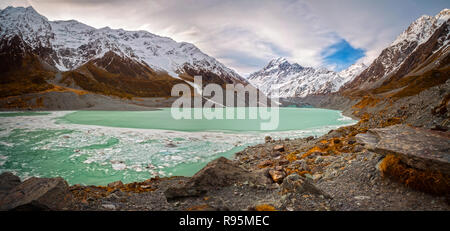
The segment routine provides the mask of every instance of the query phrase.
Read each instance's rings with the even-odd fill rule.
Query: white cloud
[[[153,33],[170,37],[178,41],[184,41],[193,43],[206,53],[217,58],[226,65],[245,75],[262,67],[269,59],[279,56],[285,56],[290,60],[306,66],[324,66],[323,54],[332,52],[323,50],[343,38],[356,48],[361,48],[367,51],[366,56],[360,60],[367,64],[417,17],[421,14],[438,11],[446,1],[436,0],[435,4],[414,0],[392,1],[368,1],[346,0],[333,1],[319,0],[287,0],[281,1],[259,0],[226,1],[222,0],[185,0],[181,1],[171,0],[155,0],[113,1],[101,0],[95,1],[81,0],[41,0],[17,1],[5,0],[0,3],[0,8],[9,5],[31,5],[39,12],[51,20],[74,19],[98,28],[106,26],[131,30],[147,30]]]
[[[388,0],[367,1],[353,0],[341,0],[337,1],[321,0],[307,1],[313,14],[321,15],[318,20],[324,25],[334,30],[340,36],[349,42],[352,46],[366,50],[366,56],[358,61],[369,65],[379,54],[387,46],[416,19],[420,16],[424,14],[434,15],[444,8],[449,3],[444,0],[427,1],[413,0],[398,0],[394,1]]]

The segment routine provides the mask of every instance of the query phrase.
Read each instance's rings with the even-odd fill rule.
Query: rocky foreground
[[[0,210],[192,210],[345,210],[450,210],[450,133],[449,129],[450,107],[450,79],[445,84],[427,89],[418,94],[395,101],[375,101],[369,98],[355,100],[339,96],[317,97],[304,100],[298,103],[307,103],[317,107],[340,109],[347,115],[360,119],[357,124],[333,130],[319,138],[309,137],[301,139],[274,140],[268,136],[263,144],[250,147],[236,154],[233,160],[220,158],[211,162],[192,177],[153,178],[145,181],[126,184],[114,182],[106,186],[95,186],[69,185],[61,178],[31,178],[21,182],[19,178],[10,173],[0,174]]]
[[[345,210],[450,210],[450,135],[449,126],[450,110],[449,106],[450,80],[443,86],[433,87],[413,96],[393,102],[375,103],[365,98],[358,102],[338,96],[310,99],[309,103],[317,107],[338,108],[348,115],[360,119],[357,124],[333,130],[319,138],[310,137],[298,139],[274,140],[267,136],[265,142],[236,153],[233,160],[220,158],[211,162],[192,177],[153,178],[145,181],[126,184],[114,182],[106,186],[95,186],[69,185],[61,178],[30,178],[23,182],[11,173],[0,174],[0,210],[205,210]]]
[[[146,181],[127,184],[115,181],[107,186],[70,186],[61,178],[31,178],[21,182],[19,178],[10,173],[0,174],[0,210],[7,210],[201,210],[318,210],[322,211],[339,210],[450,210],[450,179],[448,174],[450,138],[450,133],[423,129],[413,132],[411,127],[404,125],[398,125],[370,130],[360,134],[361,124],[334,130],[320,138],[311,137],[300,139],[273,140],[267,136],[264,144],[256,145],[236,154],[234,161],[220,158],[211,162],[192,177],[153,178]],[[409,183],[398,178],[392,170],[404,166],[410,176],[422,176],[419,181],[409,178]],[[398,157],[403,161],[393,164],[387,161]],[[390,142],[400,134],[403,137],[395,142]],[[433,136],[433,139],[421,139],[426,136]],[[416,168],[403,164],[403,162],[411,164]],[[435,155],[425,155],[429,152]]]

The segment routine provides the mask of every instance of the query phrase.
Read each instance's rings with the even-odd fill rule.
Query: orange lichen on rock
[[[354,108],[363,109],[369,107],[374,107],[379,101],[380,103],[380,99],[377,99],[371,96],[368,96],[366,95],[356,104],[351,107]]]
[[[383,176],[388,177],[406,185],[407,186],[417,190],[429,193],[440,195],[448,195],[450,192],[450,176],[444,174],[436,171],[427,170],[421,170],[413,168],[401,162],[400,158],[391,154],[386,156],[380,164],[379,168]]]
[[[303,159],[313,154],[314,153],[319,152],[323,152],[323,149],[320,148],[316,146],[312,148],[302,155],[301,158]]]
[[[260,162],[258,166],[260,169],[273,166],[274,165],[273,161],[269,160],[265,160],[265,161]]]
[[[263,204],[255,206],[255,211],[277,211],[274,206],[266,204]]]
[[[343,138],[339,137],[341,138],[332,138],[328,140],[323,140],[319,142],[321,145],[314,146],[314,147],[310,149],[301,156],[302,160],[303,159],[315,153],[320,153],[322,156],[339,154],[348,150],[343,148],[346,146],[344,145]]]
[[[384,127],[392,126],[393,125],[400,124],[404,119],[400,117],[394,117],[390,118],[382,122],[381,122],[379,127],[383,128]]]
[[[305,176],[307,174],[311,174],[311,172],[310,171],[306,171],[297,169],[286,168],[284,169],[287,175],[289,175],[295,173],[296,173],[301,176]]]
[[[299,154],[299,151],[297,150],[293,152],[292,152],[285,156],[285,157],[289,162],[293,162],[297,160],[297,154]]]
[[[361,117],[361,118],[360,122],[365,122],[369,121],[370,117],[371,117],[369,113],[364,113]]]
[[[406,76],[397,80],[390,81],[388,84],[384,84],[379,88],[374,90],[373,93],[377,94],[379,93],[388,92],[392,90],[399,89],[399,91],[395,91],[395,93],[390,95],[393,99],[399,99],[405,97],[416,95],[423,91],[435,86],[443,84],[450,78],[450,67],[446,66],[446,67],[439,69],[434,69],[426,72],[419,75],[413,76]]]

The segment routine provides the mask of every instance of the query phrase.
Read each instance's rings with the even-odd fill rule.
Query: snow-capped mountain
[[[183,75],[194,75],[201,74],[217,82],[232,83],[238,82],[247,83],[244,78],[215,59],[205,54],[192,44],[183,42],[177,42],[169,38],[160,36],[144,31],[128,31],[121,29],[115,29],[105,28],[97,29],[74,20],[64,21],[50,21],[45,17],[36,12],[32,7],[8,7],[0,11],[0,36],[3,46],[11,45],[11,41],[18,38],[24,44],[24,48],[30,49],[32,53],[37,55],[48,64],[60,71],[74,70],[93,60],[103,58],[107,53],[112,52],[119,57],[137,64],[145,65],[155,72],[166,72],[172,77],[178,79]]]
[[[351,81],[358,75],[368,67],[363,63],[356,63],[338,73],[344,80],[343,83],[346,83]]]
[[[348,69],[341,72],[343,76],[333,71],[322,68],[317,69],[310,67],[303,67],[296,63],[290,63],[284,58],[277,58],[272,60],[261,70],[251,74],[248,79],[251,83],[266,94],[270,95],[273,97],[304,97],[308,95],[319,94],[325,94],[338,91],[341,86],[358,74],[365,68],[364,64],[360,65],[353,65]]]
[[[414,22],[402,33],[397,38],[390,46],[383,50],[379,57],[368,67],[363,64],[354,64],[347,69],[337,73],[323,69],[305,68],[297,64],[290,64],[287,60],[280,58],[273,60],[265,67],[261,70],[250,75],[249,81],[254,85],[267,94],[271,93],[278,89],[280,90],[278,96],[285,97],[304,97],[308,95],[319,94],[324,94],[340,90],[371,89],[379,86],[391,78],[395,78],[399,79],[407,74],[416,74],[420,71],[424,71],[443,66],[448,65],[449,46],[450,36],[449,32],[450,28],[450,9],[444,9],[434,17],[430,16],[422,16]],[[274,85],[278,83],[278,87]]]
[[[410,25],[403,33],[399,35],[396,39],[390,46],[395,46],[399,44],[404,44],[410,42],[417,42],[419,45],[427,41],[438,28],[443,24],[447,22],[450,17],[450,9],[444,9],[434,17],[432,16],[424,15],[419,18]]]
[[[379,56],[374,60],[372,64],[352,81],[345,85],[342,89],[367,89],[380,86],[384,81],[395,76],[401,77],[411,71],[420,64],[433,56],[437,57],[437,53],[442,53],[441,57],[445,57],[448,53],[449,41],[450,13],[450,9],[444,9],[434,17],[425,15],[419,18],[415,21],[402,33],[398,36],[392,44],[383,50]],[[426,65],[431,64],[431,60]]]

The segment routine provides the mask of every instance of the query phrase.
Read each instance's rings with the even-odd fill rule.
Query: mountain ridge
[[[278,58],[271,60],[262,70],[252,73],[248,78],[250,82],[267,94],[277,90],[270,85],[281,84],[279,97],[305,97],[309,95],[320,95],[334,93],[349,95],[364,95],[367,90],[375,89],[373,93],[379,93],[397,89],[408,85],[405,81],[398,83],[404,76],[419,75],[431,70],[445,68],[448,64],[448,59],[450,38],[449,31],[450,9],[444,9],[435,16],[429,16],[425,15],[418,18],[388,46],[380,54],[369,66],[359,63],[353,65],[338,73],[330,72],[324,76],[325,71],[321,69],[314,69],[319,73],[303,73],[308,69],[297,64],[291,64],[284,58]],[[442,83],[445,79],[441,78],[433,84]],[[447,71],[441,70],[442,75],[446,75]],[[424,87],[429,85],[426,83],[422,83]],[[417,78],[409,78],[414,79],[418,82]],[[422,78],[422,82],[427,78]]]
[[[268,64],[259,71],[250,74],[248,80],[254,85],[266,94],[271,94],[277,91],[280,91],[276,97],[305,97],[309,95],[320,94],[336,93],[343,84],[351,80],[364,69],[367,67],[363,64],[355,64],[350,66],[349,68],[338,73],[322,67],[320,68],[304,67],[296,63],[290,63],[284,56],[270,60]],[[274,85],[278,84],[281,86],[275,87]]]
[[[435,16],[422,16],[416,20],[404,31],[387,47],[380,54],[371,64],[371,65],[352,81],[343,86],[342,91],[354,91],[371,89],[382,86],[384,82],[397,75],[405,75],[414,69],[413,66],[425,61],[425,59],[436,53],[442,52],[442,57],[447,57],[450,38],[447,31],[449,26],[450,13],[450,9],[444,9]],[[438,42],[440,43],[431,50],[420,50],[428,43],[433,43]],[[414,60],[410,59],[414,56],[421,56],[422,58]],[[435,38],[433,36],[437,32],[442,33]],[[410,62],[405,64],[409,58]],[[400,70],[403,73],[396,73]],[[439,42],[440,38],[444,40]],[[433,38],[433,42],[429,40]]]
[[[0,37],[2,41],[2,50],[11,50],[11,45],[18,46],[14,49],[22,51],[18,54],[10,54],[2,59],[6,61],[17,55],[35,57],[42,63],[41,69],[45,69],[48,75],[59,72],[76,72],[97,85],[105,85],[101,88],[116,87],[108,84],[109,78],[95,78],[79,70],[85,65],[93,65],[108,72],[112,69],[107,62],[98,61],[102,59],[110,59],[111,55],[107,56],[111,52],[129,66],[134,66],[136,70],[140,70],[138,76],[134,73],[128,77],[129,68],[121,71],[116,68],[113,73],[104,75],[115,74],[126,78],[120,78],[127,81],[134,78],[149,82],[162,78],[168,84],[168,88],[178,83],[188,82],[190,84],[193,75],[201,74],[206,78],[205,84],[210,80],[218,84],[237,83],[248,84],[246,80],[234,71],[213,58],[207,55],[194,45],[186,42],[177,42],[170,38],[156,35],[146,31],[128,31],[121,29],[111,29],[107,27],[97,29],[74,20],[66,20],[50,21],[31,7],[8,7],[0,11]],[[170,92],[165,89],[163,94],[153,94],[152,91],[159,92],[159,88],[149,89],[143,92],[139,89],[121,90],[127,94],[146,97],[151,96],[170,96]],[[20,66],[21,61],[16,59],[15,67]],[[101,95],[106,92],[98,91]],[[119,85],[124,83],[119,81]],[[16,40],[15,44],[11,43]]]

